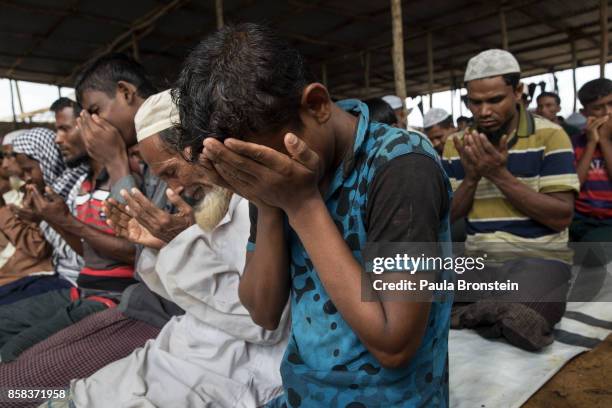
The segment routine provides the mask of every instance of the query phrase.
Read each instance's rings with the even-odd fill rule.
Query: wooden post
[[[327,70],[327,64],[325,63],[323,63],[321,69],[321,79],[323,84],[326,88],[328,87]]]
[[[433,40],[431,30],[427,34],[427,56],[428,78],[429,105],[431,109],[433,105],[433,97],[434,77],[434,73],[433,50]]]
[[[577,86],[576,77],[577,59],[576,46],[575,41],[572,37],[571,43],[572,65],[572,72],[573,94],[573,108],[572,112],[576,112],[577,96]]]
[[[500,24],[502,41],[502,47],[504,50],[508,50],[509,48],[506,17],[503,8],[500,8],[499,16],[500,20]]]
[[[406,95],[407,97],[405,74],[404,47],[403,22],[401,4],[401,0],[390,0],[391,2],[392,29],[393,35],[393,44],[392,51],[395,86],[395,94],[405,103]]]
[[[23,115],[24,111],[21,97],[19,85],[17,80],[14,81],[15,85],[15,88],[17,96],[17,98],[20,110],[20,114]],[[25,122],[25,117],[24,120]]]
[[[365,93],[366,97],[368,97],[370,92],[370,64],[371,56],[370,52],[366,52],[365,54],[365,58],[364,79]]]
[[[223,8],[223,0],[215,0],[215,7],[216,17],[217,29],[221,29],[224,25]]]
[[[600,72],[600,77],[603,78],[605,77],[605,66],[607,62],[608,54],[609,50],[608,35],[608,0],[600,0],[600,18],[601,40]]]
[[[139,51],[138,39],[134,32],[132,35],[132,47],[133,59],[138,62],[141,63]]]
[[[13,81],[11,78],[9,81],[10,92],[11,100],[11,106],[13,118],[14,129],[16,129],[16,124],[17,120],[16,116],[14,100]]]

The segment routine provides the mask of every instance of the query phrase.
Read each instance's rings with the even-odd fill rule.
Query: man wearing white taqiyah
[[[446,110],[439,108],[432,108],[424,115],[423,122],[424,131],[438,153],[440,155],[442,155],[447,138],[451,135],[456,132],[456,129],[453,122],[453,117]]]
[[[399,128],[406,129],[407,121],[406,119],[409,112],[405,112],[404,107],[404,103],[401,98],[395,95],[387,95],[381,98],[393,109],[397,119],[397,123]]]
[[[282,392],[279,365],[285,349],[288,332],[287,310],[277,330],[267,331],[256,325],[238,299],[238,285],[245,261],[245,249],[250,227],[247,200],[234,195],[220,221],[207,232],[196,224],[184,231],[162,249],[148,266],[145,258],[140,263],[142,279],[152,290],[176,303],[186,311],[185,315],[173,317],[164,327],[157,338],[150,341],[127,357],[103,368],[88,378],[71,382],[71,398],[75,406],[92,408],[101,407],[256,407],[261,406]],[[163,146],[158,133],[172,129],[174,119],[170,95],[167,91],[150,97],[141,107],[135,119],[139,141],[146,151],[143,156],[153,170],[174,160],[180,160],[181,165],[194,168],[179,156]],[[159,153],[155,160],[151,160],[151,152]],[[177,180],[168,179],[169,186]]]

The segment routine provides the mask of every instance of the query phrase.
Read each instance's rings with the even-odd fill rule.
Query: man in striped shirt
[[[578,96],[583,107],[581,113],[587,118],[587,126],[581,134],[575,136],[572,141],[576,158],[576,166],[581,185],[580,194],[576,201],[575,219],[570,229],[571,239],[578,242],[607,242],[612,240],[612,80],[601,78],[586,83],[580,90]],[[592,258],[584,264],[599,265],[604,264],[610,261],[610,255],[600,254],[596,258]]]
[[[569,137],[558,125],[529,113],[520,102],[523,86],[520,82],[520,67],[512,54],[502,50],[487,50],[471,59],[465,73],[468,106],[474,117],[474,126],[451,136],[443,152],[444,164],[454,190],[454,196],[451,209],[451,222],[466,216],[466,249],[488,252],[492,273],[497,279],[506,278],[519,283],[523,294],[527,294],[528,301],[521,303],[507,303],[485,310],[481,301],[455,309],[453,327],[474,327],[487,337],[503,336],[514,345],[530,350],[536,350],[552,342],[552,328],[560,319],[565,309],[565,292],[570,274],[567,246],[569,225],[572,219],[575,192],[579,189]],[[552,292],[557,294],[551,302],[543,303],[536,301]],[[510,248],[519,252],[519,256],[502,256]],[[487,314],[497,316],[493,319],[481,318]]]

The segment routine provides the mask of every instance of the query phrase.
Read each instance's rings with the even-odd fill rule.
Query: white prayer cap
[[[568,116],[565,121],[567,125],[573,126],[577,128],[583,130],[586,126],[587,120],[585,116],[578,112],[575,112]]]
[[[424,115],[423,120],[423,127],[428,128],[433,126],[447,119],[451,115],[443,109],[439,108],[432,108]]]
[[[19,135],[28,131],[27,129],[20,129],[22,130],[17,130],[10,132],[3,137],[2,141],[2,145],[12,145],[15,138]]]
[[[393,110],[399,109],[403,107],[403,103],[400,97],[399,97],[395,95],[387,95],[381,98],[386,102],[386,103],[390,105]]]
[[[166,129],[170,128],[179,122],[179,115],[172,100],[170,89],[154,95],[146,99],[137,112],[134,119],[138,143],[143,140]]]
[[[479,79],[493,77],[508,74],[521,72],[519,64],[515,57],[510,52],[499,49],[491,49],[482,52],[470,59],[467,65],[464,78],[464,82]]]

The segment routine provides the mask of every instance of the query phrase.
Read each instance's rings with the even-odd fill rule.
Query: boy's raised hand
[[[209,138],[204,141],[204,149],[203,154],[210,162],[216,172],[230,188],[231,190],[253,202],[257,205],[261,203],[284,210],[287,214],[291,214],[310,199],[315,198],[321,198],[318,186],[320,171],[320,161],[318,155],[308,147],[305,143],[292,133],[287,133],[284,139],[285,146],[291,157],[265,146],[246,142],[231,138],[222,143],[214,138]]]

